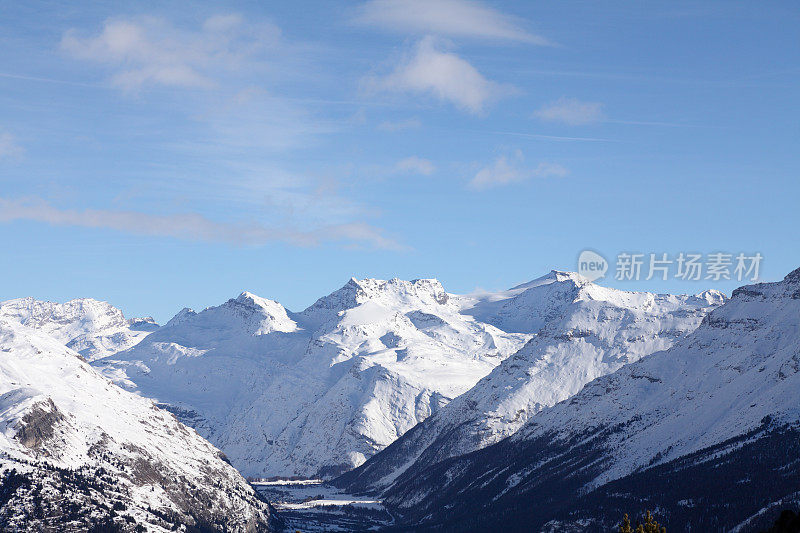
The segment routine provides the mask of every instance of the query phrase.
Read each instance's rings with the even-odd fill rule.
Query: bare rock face
[[[22,418],[18,425],[19,429],[14,437],[24,446],[32,450],[40,450],[45,442],[46,442],[54,436],[58,424],[64,422],[65,418],[54,404],[51,398],[48,398],[42,402],[34,404],[30,409]]]

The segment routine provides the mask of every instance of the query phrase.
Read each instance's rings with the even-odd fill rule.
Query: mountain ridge
[[[357,469],[334,481],[351,491],[382,491],[408,468],[411,475],[449,457],[461,455],[492,444],[512,434],[539,411],[577,393],[584,384],[653,352],[670,347],[677,340],[694,330],[709,311],[725,300],[721,293],[708,291],[692,296],[659,295],[616,290],[598,286],[579,276],[553,271],[549,275],[524,285],[522,291],[515,291],[509,298],[526,300],[526,310],[535,304],[544,318],[541,329],[517,352],[503,361],[473,387]],[[497,316],[504,320],[502,311]]]
[[[37,300],[31,297],[24,297],[0,302],[0,316],[42,331],[56,338],[69,347],[74,349],[88,360],[98,359],[133,346],[158,327],[152,317],[126,319],[121,310],[104,301],[88,298],[78,298],[62,303]]]
[[[754,531],[762,509],[797,501],[797,477],[800,473],[796,458],[800,413],[796,392],[800,386],[800,268],[777,282],[749,285],[736,290],[729,301],[707,315],[696,330],[667,350],[654,353],[588,383],[579,393],[541,412],[511,436],[491,446],[405,475],[385,491],[385,501],[404,524],[414,524],[416,530],[477,531],[489,524],[514,532],[532,528],[602,530],[612,527],[627,506],[658,508],[663,521],[693,528]],[[440,479],[450,480],[443,488]]]

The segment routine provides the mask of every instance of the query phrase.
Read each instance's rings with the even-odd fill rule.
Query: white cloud
[[[381,229],[362,222],[353,222],[306,229],[279,227],[270,227],[257,223],[232,223],[215,221],[196,213],[163,215],[129,211],[59,209],[40,199],[12,200],[0,198],[0,222],[23,220],[42,222],[57,226],[71,226],[110,229],[138,235],[176,238],[188,240],[259,246],[273,242],[283,242],[300,246],[312,246],[327,242],[338,242],[347,246],[364,245],[382,249],[401,250],[406,248],[384,235]]]
[[[192,118],[207,126],[209,135],[207,145],[199,147],[203,151],[234,150],[243,153],[255,154],[262,150],[279,151],[299,147],[306,147],[312,144],[317,136],[335,131],[336,126],[326,119],[317,117],[304,107],[288,99],[275,96],[260,88],[249,86],[226,98],[214,97],[203,101],[203,109],[192,113]]]
[[[396,171],[404,173],[414,173],[424,175],[431,175],[435,170],[435,165],[430,160],[417,157],[418,156],[411,156],[399,161],[395,166]]]
[[[101,32],[94,36],[81,36],[73,29],[66,32],[61,39],[61,49],[72,57],[105,65],[112,69],[111,82],[126,90],[137,90],[145,86],[156,85],[210,88],[217,83],[215,72],[240,70],[248,60],[276,43],[280,32],[278,28],[268,23],[249,23],[237,14],[210,17],[204,22],[201,28],[190,30],[178,28],[159,18],[143,17],[132,19],[111,19],[106,21]]]
[[[438,98],[452,103],[475,114],[481,112],[490,100],[501,95],[504,91],[500,85],[485,78],[470,63],[453,53],[442,49],[442,43],[431,37],[425,37],[418,43],[410,56],[405,57],[392,73],[382,78],[368,80],[368,89],[380,91],[408,92],[420,94],[431,94]]]
[[[382,131],[395,132],[419,128],[422,124],[420,120],[416,118],[410,118],[410,119],[395,121],[384,121],[378,125],[378,129]]]
[[[426,34],[430,33],[454,37],[467,37],[516,41],[540,45],[551,44],[547,39],[529,32],[522,28],[518,19],[504,14],[478,1],[466,0],[371,0],[362,5],[356,18],[357,23],[376,26],[396,31]]]
[[[560,99],[544,106],[533,114],[542,120],[553,122],[558,122],[569,125],[584,125],[598,122],[603,120],[604,116],[601,103],[593,102],[586,102],[571,98],[560,98]]]
[[[534,168],[524,167],[524,158],[521,152],[516,151],[511,158],[504,155],[499,156],[493,163],[479,170],[469,184],[470,188],[479,190],[521,182],[534,178],[543,178],[552,176],[562,177],[568,174],[567,169],[558,164],[542,162]]]
[[[17,157],[21,155],[24,150],[16,141],[16,140],[12,134],[5,132],[0,133],[0,159]]]

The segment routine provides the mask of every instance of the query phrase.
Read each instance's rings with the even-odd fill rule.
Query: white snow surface
[[[515,431],[533,412],[575,393],[584,383],[652,351],[665,348],[697,326],[703,315],[724,298],[713,291],[694,297],[631,293],[598,287],[575,273],[555,272],[507,291],[460,296],[447,293],[438,280],[353,280],[298,314],[285,310],[279,303],[247,293],[199,313],[186,309],[135,347],[93,363],[115,382],[165,405],[226,453],[232,462],[245,475],[258,477],[281,476],[330,477],[359,465],[492,373],[493,383],[475,396],[479,403],[457,402],[469,406],[470,420],[484,413],[486,421],[478,430],[481,447]],[[495,368],[514,353],[518,364]],[[459,410],[449,409],[458,420],[465,420]],[[475,445],[457,444],[453,452]],[[570,338],[553,339],[562,332]]]
[[[46,333],[79,353],[89,361],[107,356],[133,346],[159,326],[149,317],[127,320],[120,310],[105,302],[89,298],[74,299],[65,303],[42,301],[27,297],[0,302],[0,316]]]
[[[246,293],[219,306],[196,312],[186,309],[135,347],[93,363],[118,384],[164,404],[226,453],[234,465],[246,475],[328,477],[358,465],[469,388],[532,337],[533,331],[508,333],[463,311],[480,300],[449,295],[437,280],[353,280],[300,313],[287,312],[279,303]]]
[[[268,512],[265,506],[256,500],[253,491],[237,471],[224,461],[219,451],[192,430],[182,425],[169,413],[158,409],[152,401],[121,389],[100,374],[58,339],[7,318],[0,318],[0,471],[14,469],[36,473],[44,465],[73,470],[88,468],[103,468],[126,493],[127,514],[138,519],[150,517],[145,510],[150,507],[187,516],[187,506],[203,501],[204,508],[192,508],[199,514],[230,516],[229,528],[244,531],[246,525],[256,522],[266,523]],[[145,524],[149,530],[160,531],[158,524]]]
[[[471,389],[451,402],[366,465],[357,482],[360,489],[383,489],[412,465],[416,469],[488,446],[514,433],[538,412],[574,395],[587,383],[654,352],[665,349],[697,328],[704,316],[724,301],[724,295],[714,290],[691,296],[661,295],[643,292],[628,292],[599,286],[576,274],[554,271],[549,275],[501,294],[484,295],[474,303],[468,311],[483,319],[514,330],[537,326],[539,332],[517,352],[505,360]]]
[[[580,393],[533,418],[511,439],[526,439],[544,435],[557,439],[611,427],[625,427],[624,431],[612,433],[604,442],[610,466],[591,484],[596,485],[619,478],[645,466],[660,464],[755,430],[768,420],[775,424],[796,424],[800,417],[800,272],[799,268],[779,282],[750,285],[736,290],[728,302],[708,315],[695,332],[669,350],[654,354],[587,385]]]

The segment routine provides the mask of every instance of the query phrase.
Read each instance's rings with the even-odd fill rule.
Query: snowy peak
[[[566,306],[578,299],[584,287],[595,286],[585,278],[575,273],[552,270],[549,274],[505,291],[473,294],[458,298],[464,313],[474,316],[478,320],[492,325],[507,332],[536,332],[546,323],[560,315]]]
[[[796,284],[800,284],[800,268],[798,268],[786,275],[784,279],[785,282],[788,283]]]
[[[695,299],[702,301],[709,305],[716,306],[722,305],[728,299],[725,294],[718,290],[710,289],[694,295]]]
[[[186,307],[180,311],[171,319],[165,324],[165,328],[171,328],[189,320],[197,314],[193,309]]]
[[[115,352],[129,348],[139,342],[147,333],[159,328],[152,318],[126,320],[121,310],[105,302],[89,298],[76,299],[63,303],[41,301],[28,297],[0,303],[0,316],[45,333],[73,349],[89,360],[100,358]]]
[[[128,322],[130,329],[137,331],[154,331],[160,327],[151,316],[129,319]]]
[[[62,339],[76,331],[84,332],[106,328],[127,326],[127,321],[120,310],[105,302],[89,298],[74,299],[62,304],[48,301],[40,301],[30,297],[6,301],[0,304],[0,314],[24,324],[35,329],[46,330],[51,335]]]
[[[335,318],[342,312],[359,306],[368,302],[372,302],[386,307],[398,310],[404,310],[443,306],[449,302],[449,296],[439,281],[435,279],[417,279],[409,281],[397,279],[385,280],[367,278],[359,280],[352,277],[343,287],[326,296],[321,298],[300,314],[304,317],[315,322],[322,322]]]
[[[591,283],[588,279],[578,273],[565,271],[551,270],[551,272],[541,277],[525,283],[512,287],[510,291],[521,291],[540,286],[547,285],[554,283],[571,283],[577,287],[580,287],[585,285]]]
[[[743,286],[734,290],[731,297],[734,300],[771,299],[784,299],[788,297],[794,299],[800,298],[800,268],[786,275],[782,281],[755,284]]]
[[[287,311],[281,304],[273,300],[261,297],[248,292],[243,292],[235,299],[230,300],[223,305],[246,320],[252,320],[254,315],[260,326],[254,331],[252,335],[263,335],[273,331],[290,332],[297,330],[297,324],[288,316]]]
[[[361,304],[365,299],[378,300],[413,302],[419,301],[431,305],[443,305],[447,303],[448,296],[439,280],[433,279],[416,279],[409,281],[402,280],[395,278],[387,281],[367,278],[362,280],[351,279],[347,284],[359,288],[359,298]]]
[[[254,336],[265,335],[274,331],[281,332],[291,332],[297,330],[298,326],[289,316],[286,309],[279,303],[245,291],[235,298],[230,299],[219,306],[209,307],[198,313],[189,308],[184,308],[173,317],[162,329],[167,330],[186,328],[206,331],[205,336],[210,338],[217,334],[225,336],[235,335]]]

